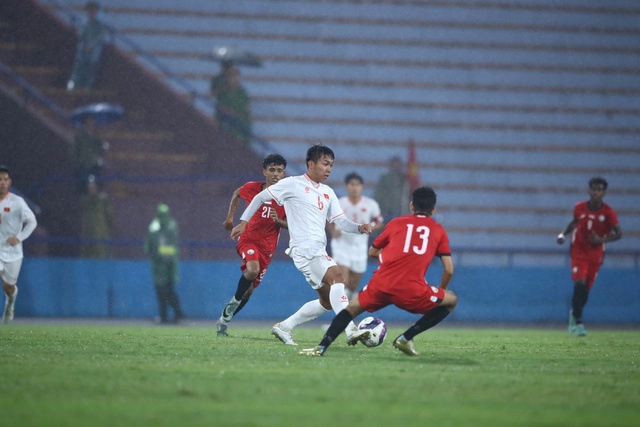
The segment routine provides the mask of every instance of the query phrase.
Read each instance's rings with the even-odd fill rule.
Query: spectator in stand
[[[174,286],[178,280],[179,242],[179,232],[177,223],[170,214],[169,207],[163,203],[159,203],[156,210],[156,216],[149,225],[148,232],[144,242],[144,251],[150,257],[154,284],[159,306],[160,323],[177,323],[184,317]],[[174,312],[174,318],[171,322],[168,317],[168,310],[170,306]]]
[[[407,214],[409,211],[409,196],[408,192],[409,188],[404,170],[403,163],[399,157],[395,156],[390,159],[388,171],[380,177],[375,189],[374,198],[378,203],[380,207],[382,215],[387,222],[392,219],[398,216]]]
[[[76,182],[76,187],[79,194],[84,194],[87,189],[87,183],[91,175],[98,180],[105,164],[104,156],[109,144],[102,140],[97,131],[97,127],[93,117],[87,115],[83,120],[81,124],[76,131],[71,148],[71,156],[75,166]]]
[[[102,55],[103,48],[107,40],[108,32],[106,28],[97,17],[100,7],[99,3],[92,1],[88,1],[84,6],[88,19],[82,29],[76,51],[72,72],[67,85],[67,90],[82,89],[89,89],[93,87],[99,67]]]
[[[226,61],[221,63],[221,73],[211,79],[211,94],[216,98],[216,112],[215,117],[220,127],[242,141],[247,145],[251,145],[252,135],[252,128],[250,98],[243,86],[240,83],[240,73],[237,67],[231,62]]]
[[[82,239],[99,240],[110,239],[113,226],[113,212],[106,193],[100,190],[94,176],[90,176],[86,185],[86,193],[82,198]],[[95,242],[84,242],[80,253],[84,257],[102,259],[110,257],[110,251],[108,245],[103,241]]]

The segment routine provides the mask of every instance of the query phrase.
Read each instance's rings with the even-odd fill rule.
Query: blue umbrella
[[[71,121],[76,125],[82,124],[89,117],[93,118],[96,124],[101,125],[111,124],[122,119],[124,116],[125,111],[123,107],[118,105],[106,103],[94,103],[96,104],[91,104],[80,107],[73,111],[70,117]]]
[[[223,63],[230,63],[236,65],[242,65],[254,67],[262,67],[262,62],[257,56],[250,52],[232,47],[218,46],[220,47],[214,47],[209,55],[204,57],[206,59]]]

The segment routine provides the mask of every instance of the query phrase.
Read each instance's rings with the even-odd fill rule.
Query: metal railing
[[[36,88],[19,75],[13,71],[4,63],[0,62],[0,73],[12,81],[20,87],[23,105],[29,105],[30,101],[33,99],[37,101],[47,109],[54,113],[54,115],[63,121],[72,124],[71,120],[65,111],[53,100],[42,93]]]

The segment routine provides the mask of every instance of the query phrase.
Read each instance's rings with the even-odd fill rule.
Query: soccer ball
[[[370,334],[368,338],[362,341],[363,344],[368,347],[376,347],[383,343],[387,331],[385,323],[381,319],[373,317],[367,317],[361,321],[358,326],[358,330],[369,330]]]

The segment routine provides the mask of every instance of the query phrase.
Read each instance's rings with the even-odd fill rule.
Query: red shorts
[[[425,314],[441,304],[445,296],[445,290],[437,287],[431,286],[424,282],[412,282],[404,283],[400,293],[397,289],[391,289],[380,286],[372,279],[358,295],[358,300],[360,304],[366,311],[371,312],[377,311],[387,306],[392,304],[403,310],[416,314]]]
[[[572,257],[571,262],[572,282],[580,281],[584,281],[590,290],[593,286],[595,281],[601,265],[602,265],[602,258],[597,259],[597,260],[585,258]]]
[[[254,288],[257,288],[261,282],[267,270],[269,264],[272,258],[272,254],[266,254],[262,251],[259,248],[255,243],[248,242],[238,244],[237,249],[238,254],[242,257],[243,260],[240,268],[243,273],[246,269],[246,263],[250,261],[258,261],[260,272],[253,283]]]

